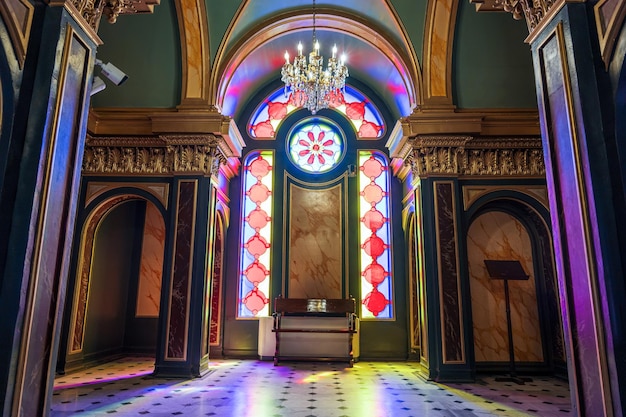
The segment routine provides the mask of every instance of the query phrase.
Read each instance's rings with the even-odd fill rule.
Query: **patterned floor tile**
[[[399,362],[358,362],[353,368],[331,363],[285,363],[276,367],[270,362],[246,360],[221,360],[210,363],[210,373],[201,378],[186,380],[152,377],[153,358],[128,358],[60,377],[55,380],[51,413],[53,417],[79,416],[154,417],[174,416],[311,417],[401,417],[418,416],[422,417],[547,416],[571,416],[568,383],[556,379],[541,377],[523,385],[498,382],[493,378],[485,377],[473,383],[459,384],[441,384],[425,381],[417,376],[414,364]]]

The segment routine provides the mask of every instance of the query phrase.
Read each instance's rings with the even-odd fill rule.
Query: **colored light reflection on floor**
[[[144,373],[151,371],[154,361],[131,358],[56,379],[50,416],[54,417],[77,416],[105,417],[112,414],[122,417],[158,416],[281,417],[361,417],[458,416],[469,417],[502,416],[570,416],[569,393],[565,382],[551,378],[535,379],[534,383],[523,386],[499,383],[487,378],[472,384],[439,384],[425,381],[416,375],[416,364],[403,362],[359,362],[351,369],[346,364],[310,362],[284,363],[274,367],[272,362],[237,360],[212,361],[209,366],[210,372],[202,377],[191,379],[158,378]],[[129,379],[130,372],[137,374]]]

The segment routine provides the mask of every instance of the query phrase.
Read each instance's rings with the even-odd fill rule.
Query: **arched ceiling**
[[[457,109],[531,108],[536,106],[532,66],[528,46],[522,42],[528,33],[523,22],[515,21],[506,13],[477,13],[473,4],[448,0],[321,0],[316,6],[316,30],[323,55],[328,59],[333,43],[348,54],[349,80],[358,87],[364,85],[380,98],[394,119],[410,115],[430,119],[433,112],[455,113]],[[270,85],[279,85],[285,49],[294,57],[298,42],[302,42],[306,52],[310,51],[313,31],[312,4],[304,0],[241,0],[224,4],[224,0],[178,0],[174,2],[162,2],[152,14],[121,19],[114,25],[101,25],[99,32],[105,44],[98,48],[98,57],[105,62],[110,61],[129,73],[130,79],[120,88],[113,86],[93,97],[92,106],[113,113],[137,114],[137,131],[143,129],[141,119],[165,108],[183,124],[188,120],[219,115],[237,118],[250,102],[253,96]],[[184,129],[195,129],[198,124],[191,124]],[[440,114],[438,120],[449,120]]]
[[[340,54],[345,52],[350,76],[348,80],[357,80],[371,88],[385,103],[395,117],[407,116],[418,103],[419,66],[412,46],[392,6],[386,1],[367,2],[365,8],[359,0],[341,1],[327,1],[316,5],[315,31],[321,46],[321,54],[326,58],[331,55],[332,46],[336,44]],[[312,2],[303,1],[277,1],[268,6],[267,2],[247,1],[242,4],[222,41],[215,60],[212,83],[216,99],[216,105],[224,115],[236,116],[251,97],[261,88],[279,78],[285,50],[293,57],[298,43],[303,42],[305,54],[312,49],[313,23],[313,13]]]

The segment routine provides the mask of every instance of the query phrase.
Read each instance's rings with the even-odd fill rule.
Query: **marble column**
[[[421,194],[418,199],[422,202],[422,235],[418,237],[423,243],[425,262],[424,278],[426,294],[424,302],[426,303],[425,322],[427,361],[422,361],[428,378],[438,381],[469,380],[473,379],[473,370],[468,360],[468,330],[462,300],[467,298],[461,284],[461,278],[459,252],[459,218],[461,211],[458,195],[458,180],[451,178],[430,178],[420,180],[420,185],[417,189]]]
[[[210,177],[199,176],[192,178],[175,178],[175,189],[171,220],[168,232],[169,241],[166,247],[166,269],[161,294],[160,333],[154,374],[161,376],[192,377],[201,375],[208,370],[208,362],[204,348],[205,342],[208,312],[210,308],[209,298],[205,295],[210,292],[210,255],[207,251],[209,238],[212,218],[210,208],[216,206],[212,201],[215,194],[210,192],[211,186]]]

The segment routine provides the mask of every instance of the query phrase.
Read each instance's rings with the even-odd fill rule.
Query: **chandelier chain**
[[[285,87],[285,95],[290,94],[289,102],[298,107],[305,107],[315,114],[318,110],[332,106],[336,107],[342,103],[345,90],[345,81],[348,76],[348,71],[345,65],[345,55],[342,55],[341,59],[337,59],[337,49],[336,44],[332,50],[332,56],[329,60],[325,69],[323,65],[324,59],[319,53],[320,46],[316,36],[316,4],[313,0],[313,49],[308,55],[308,59],[302,52],[302,44],[298,43],[298,52],[291,64],[289,57],[289,53],[285,51],[285,63],[282,68],[281,74]]]

